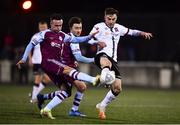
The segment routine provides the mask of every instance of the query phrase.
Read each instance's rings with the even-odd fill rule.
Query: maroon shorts
[[[58,61],[53,59],[49,59],[47,60],[43,60],[41,64],[43,69],[46,74],[47,72],[47,74],[54,83],[54,84],[58,86],[58,87],[61,86],[62,83],[70,83],[72,84],[75,80],[75,79],[67,75],[63,74],[64,67],[68,65],[65,65]]]

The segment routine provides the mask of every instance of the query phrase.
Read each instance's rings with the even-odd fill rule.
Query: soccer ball
[[[107,84],[108,85],[112,84],[115,80],[115,72],[114,71],[110,71],[107,69],[103,69],[101,72],[100,80],[102,84]]]

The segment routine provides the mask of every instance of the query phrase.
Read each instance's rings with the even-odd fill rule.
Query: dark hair
[[[50,16],[50,21],[55,20],[59,20],[63,19],[62,15],[58,13],[55,13]]]
[[[82,23],[82,22],[81,18],[77,17],[71,17],[68,23],[70,29],[71,27],[72,29],[73,24],[77,23],[78,24]]]
[[[48,23],[44,20],[42,20],[37,23],[39,24],[46,24]]]
[[[118,15],[119,14],[118,10],[117,10],[113,8],[106,8],[104,13],[106,14],[104,15],[113,15],[114,14]]]

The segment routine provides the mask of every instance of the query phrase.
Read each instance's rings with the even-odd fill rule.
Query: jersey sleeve
[[[139,30],[129,29],[129,31],[128,35],[135,36],[140,36],[141,31]]]
[[[34,49],[34,45],[30,42],[27,46],[23,55],[22,59],[20,60],[24,60],[22,61],[26,62],[27,58],[30,53],[32,49],[33,47]]]
[[[22,58],[23,61],[26,61],[29,54],[34,47],[35,46],[41,42],[43,41],[45,33],[47,32],[45,31],[41,31],[43,32],[39,32],[32,36],[32,37],[29,43],[26,48]]]
[[[70,46],[73,54],[80,53],[81,53],[80,47],[78,43],[77,44],[73,43],[71,43]]]
[[[129,29],[127,27],[120,25],[119,26],[120,32],[120,36],[124,36],[128,34],[129,33]]]
[[[88,63],[94,62],[94,58],[88,58],[83,56],[81,52],[79,44],[71,43],[70,46],[73,54],[77,61],[81,62]]]
[[[42,42],[44,38],[45,32],[46,31],[42,31],[42,32],[37,33],[32,37],[30,42],[34,45],[34,46]]]
[[[65,42],[78,43],[85,42],[91,39],[92,37],[92,35],[84,36],[77,37],[71,36],[65,33],[63,34],[65,34],[64,41]]]
[[[121,28],[120,32],[121,30],[120,35],[123,36],[127,35],[134,36],[139,36],[141,31],[140,30],[130,29],[125,27],[121,25],[120,26],[120,30]]]

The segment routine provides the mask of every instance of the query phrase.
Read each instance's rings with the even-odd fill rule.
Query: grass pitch
[[[123,123],[124,124],[129,123],[127,124],[138,123],[136,124],[150,123],[175,124],[173,123],[180,124],[180,90],[161,90],[124,88],[120,96],[107,107],[107,120],[99,120],[97,112],[94,106],[103,99],[105,95],[109,90],[105,88],[89,88],[85,93],[84,99],[81,103],[80,107],[80,111],[86,114],[88,116],[84,118],[76,117],[72,117],[68,116],[68,112],[72,105],[75,89],[73,89],[73,95],[68,99],[58,106],[52,110],[52,114],[57,118],[55,120],[51,120],[46,118],[41,118],[39,114],[39,110],[35,104],[30,104],[29,102],[28,93],[31,92],[32,87],[30,86],[1,85],[0,86],[0,123],[8,124],[9,123],[14,124],[14,123],[18,124],[22,123],[26,124],[30,123],[39,124],[73,124],[117,124]],[[43,92],[50,92],[55,90],[58,88],[51,86],[47,86]]]

